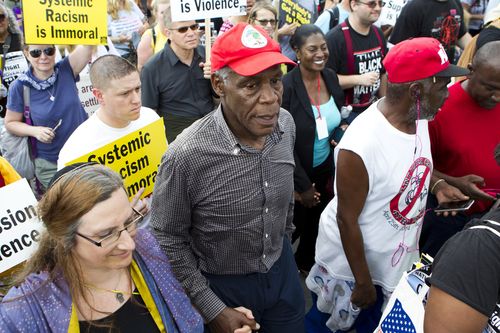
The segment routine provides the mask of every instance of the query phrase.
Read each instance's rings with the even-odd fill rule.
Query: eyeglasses
[[[381,8],[385,6],[385,2],[383,1],[371,1],[367,2],[357,1],[357,2],[365,5],[372,9],[376,7],[377,5]]]
[[[261,26],[267,26],[269,24],[274,27],[275,25],[276,27],[277,20],[273,19],[264,19],[260,20],[256,19],[257,23],[258,21]]]
[[[42,50],[40,49],[33,49],[29,51],[29,54],[34,58],[39,58],[42,54],[42,52],[46,54],[45,55],[49,56],[53,56],[54,55],[56,50],[55,47],[48,47]]]
[[[81,237],[85,239],[95,245],[103,248],[108,247],[118,241],[121,236],[121,233],[126,230],[130,235],[134,234],[137,229],[137,227],[143,220],[144,216],[140,212],[133,208],[132,207],[133,212],[133,216],[129,218],[129,219],[125,224],[124,228],[119,230],[115,230],[108,235],[98,241],[96,241],[87,236],[84,235],[77,232],[76,234]]]
[[[176,30],[180,33],[186,33],[190,28],[193,31],[197,31],[199,28],[199,24],[195,23],[197,24],[195,24],[188,26],[184,26],[177,28],[170,28],[170,30]]]
[[[3,22],[6,18],[6,14],[0,14],[0,22]]]

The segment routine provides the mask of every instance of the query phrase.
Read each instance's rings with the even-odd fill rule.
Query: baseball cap
[[[278,43],[269,37],[267,33],[259,27],[255,27],[246,23],[239,23],[218,37],[212,47],[211,54],[211,71],[212,73],[228,65],[236,73],[243,76],[251,76],[261,72],[275,65],[284,63],[289,64],[295,64],[292,60],[281,54],[280,47]]]
[[[383,61],[384,66],[387,72],[388,81],[392,83],[403,83],[421,80],[427,78],[434,76],[439,77],[449,77],[464,76],[469,74],[469,70],[449,63],[446,51],[438,40],[430,37],[420,37],[406,40],[399,43],[390,49]]]

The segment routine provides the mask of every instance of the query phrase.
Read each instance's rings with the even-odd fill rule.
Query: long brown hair
[[[124,189],[121,177],[116,173],[107,167],[95,164],[85,164],[64,173],[51,185],[38,204],[38,214],[46,228],[42,235],[37,251],[27,262],[22,273],[16,278],[16,283],[21,283],[30,274],[41,271],[49,272],[49,279],[47,283],[51,281],[60,273],[67,282],[73,299],[81,297],[92,308],[85,296],[84,283],[80,266],[73,251],[75,244],[76,231],[81,222],[81,217],[91,210],[95,205],[110,198],[116,190]]]

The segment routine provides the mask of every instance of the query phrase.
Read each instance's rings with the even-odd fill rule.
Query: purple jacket
[[[7,332],[67,332],[71,315],[72,301],[68,285],[60,273],[53,281],[47,283],[48,273],[43,272],[39,274],[32,274],[19,286],[11,289],[0,304],[0,333]],[[146,230],[140,229],[135,237],[136,247],[134,258],[139,266],[163,320],[165,327],[169,333],[178,332],[203,332],[203,322],[201,317],[193,307],[179,282],[175,279],[167,258],[159,246],[155,238]]]

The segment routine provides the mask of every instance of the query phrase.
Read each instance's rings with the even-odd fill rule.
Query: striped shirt
[[[224,309],[225,305],[210,288],[202,273],[217,274],[245,274],[268,271],[280,256],[285,232],[290,237],[293,230],[293,188],[295,126],[291,115],[284,109],[280,110],[278,124],[267,138],[263,149],[259,150],[240,144],[227,125],[221,107],[197,121],[177,137],[163,157],[156,180],[152,203],[152,226],[161,246],[169,258],[174,272],[195,305],[208,323]]]

